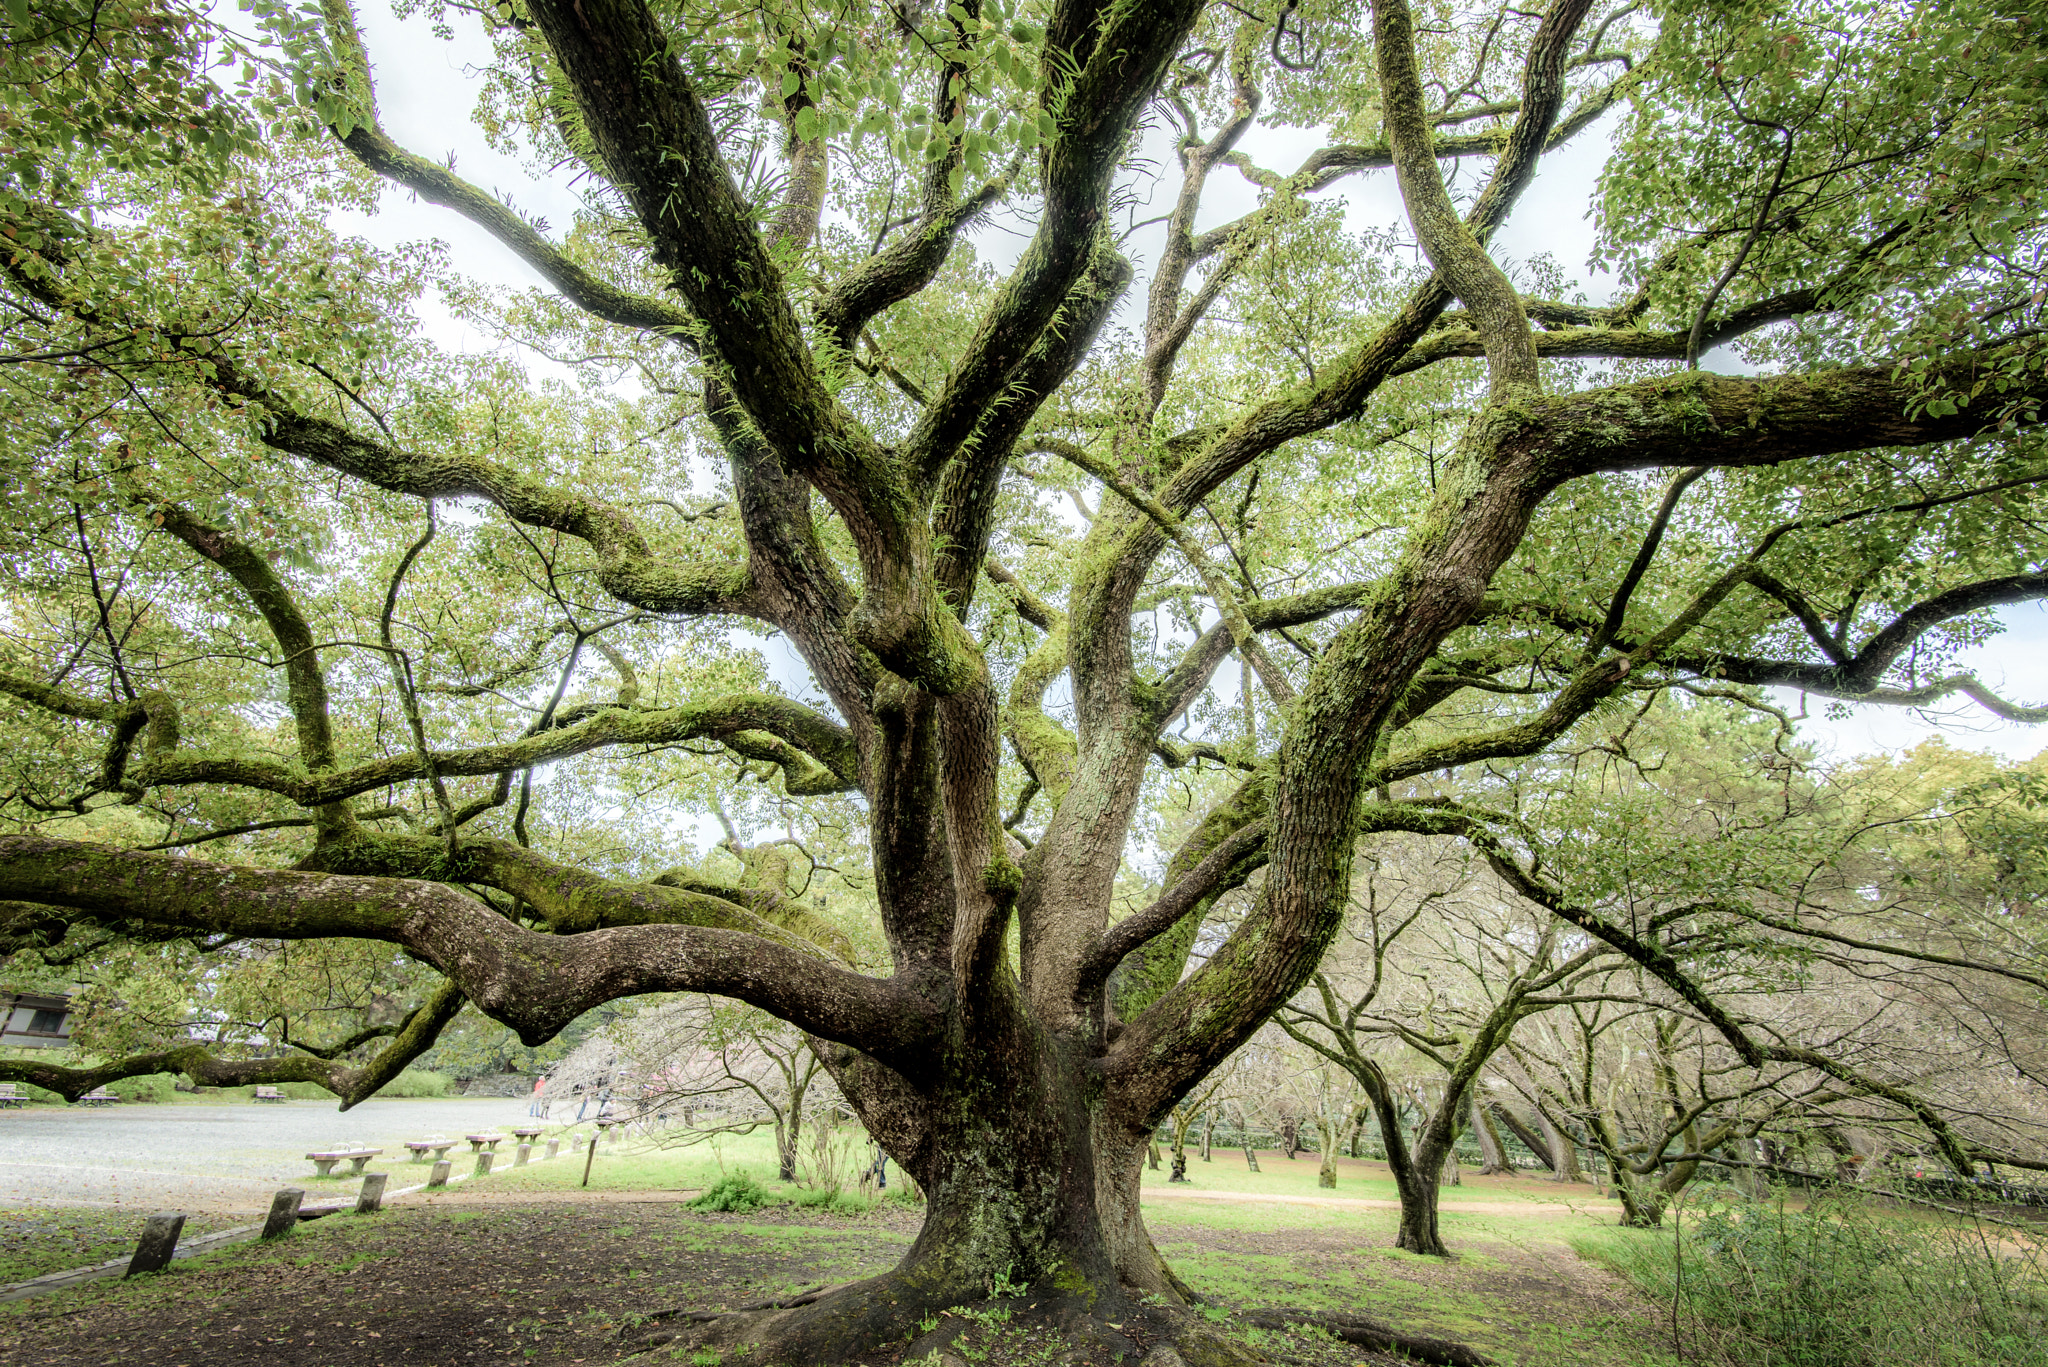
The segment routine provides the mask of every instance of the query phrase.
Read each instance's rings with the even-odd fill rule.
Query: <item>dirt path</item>
[[[409,1193],[397,1199],[405,1203],[436,1206],[508,1206],[546,1204],[620,1204],[688,1202],[701,1193],[699,1188],[685,1188],[668,1191],[593,1191],[578,1189],[555,1191],[508,1191],[458,1190]],[[1145,1188],[1142,1199],[1210,1201],[1259,1205],[1277,1204],[1332,1209],[1399,1210],[1399,1201],[1373,1198],[1311,1197],[1277,1194],[1159,1188]],[[1578,1213],[1586,1208],[1583,1203],[1556,1202],[1446,1201],[1440,1207],[1441,1214],[1510,1215],[1564,1215]]]
[[[1147,1187],[1143,1193],[1143,1199],[1191,1200],[1257,1204],[1282,1204],[1317,1208],[1395,1210],[1400,1208],[1397,1200],[1366,1198],[1314,1197],[1223,1191],[1178,1190]],[[1440,1204],[1441,1214],[1525,1215],[1555,1215],[1578,1213],[1584,1206],[1574,1203],[1526,1202],[1446,1202]]]
[[[476,1207],[550,1205],[676,1204],[688,1202],[701,1194],[701,1189],[689,1188],[666,1191],[595,1191],[579,1189],[556,1191],[420,1190],[387,1200],[386,1206],[399,1204],[435,1207]]]

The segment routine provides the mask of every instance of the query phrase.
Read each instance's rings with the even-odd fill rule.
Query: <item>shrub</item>
[[[840,1215],[863,1215],[869,1213],[877,1203],[877,1198],[864,1197],[856,1193],[838,1189],[823,1187],[797,1191],[787,1198],[788,1204],[794,1207],[819,1210]]]
[[[447,1075],[426,1069],[408,1068],[378,1091],[379,1096],[398,1098],[427,1098],[448,1096],[453,1083]]]
[[[743,1213],[753,1211],[776,1201],[775,1197],[752,1176],[744,1172],[724,1175],[712,1186],[688,1203],[691,1208],[706,1211]]]
[[[146,1102],[155,1103],[168,1102],[174,1099],[176,1075],[165,1073],[127,1078],[108,1084],[107,1089],[126,1102]]]
[[[1835,1198],[1798,1213],[1782,1206],[1713,1206],[1687,1218],[1677,1239],[1657,1233],[1573,1241],[1579,1252],[1608,1263],[1671,1311],[1670,1323],[1686,1359],[1735,1367],[2048,1367],[2048,1273],[2035,1246],[1991,1240],[1979,1231],[1927,1228]]]

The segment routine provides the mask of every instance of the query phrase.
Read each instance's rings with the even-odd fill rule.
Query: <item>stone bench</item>
[[[470,1145],[473,1153],[488,1151],[495,1153],[497,1145],[503,1142],[505,1136],[494,1134],[471,1134],[464,1137]]]
[[[0,1107],[17,1107],[26,1104],[27,1099],[15,1083],[0,1083]]]
[[[437,1162],[443,1158],[456,1141],[444,1138],[434,1138],[405,1142],[404,1147],[412,1153],[411,1161],[415,1163],[426,1162],[429,1151]]]
[[[79,1104],[98,1106],[118,1103],[120,1098],[103,1087],[98,1087],[78,1098]]]
[[[353,1149],[310,1152],[305,1157],[315,1163],[319,1177],[328,1177],[339,1162],[346,1160],[352,1163],[351,1175],[360,1175],[369,1159],[382,1153],[383,1149]]]
[[[284,1102],[288,1099],[277,1086],[257,1085],[254,1090],[253,1101],[258,1102]]]
[[[516,1127],[511,1130],[511,1134],[526,1144],[532,1144],[544,1131],[544,1127]]]

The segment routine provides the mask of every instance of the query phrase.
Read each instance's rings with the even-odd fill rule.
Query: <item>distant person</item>
[[[529,1109],[529,1116],[544,1118],[547,1112],[547,1106],[543,1095],[549,1078],[544,1074],[536,1078]]]

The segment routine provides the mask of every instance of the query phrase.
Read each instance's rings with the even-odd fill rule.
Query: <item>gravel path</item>
[[[483,1098],[442,1100],[371,1100],[344,1114],[331,1102],[295,1101],[278,1104],[125,1105],[99,1108],[30,1107],[0,1111],[0,1206],[61,1205],[250,1212],[265,1210],[273,1193],[285,1184],[319,1190],[305,1152],[332,1147],[382,1147],[386,1152],[368,1170],[390,1172],[399,1186],[409,1163],[402,1142],[435,1134],[451,1136],[530,1123],[523,1099]]]

